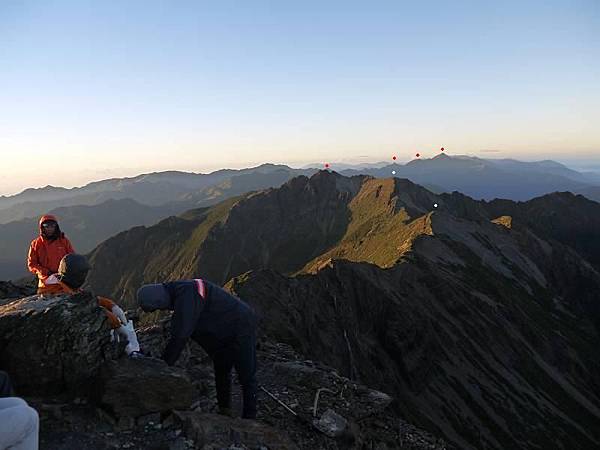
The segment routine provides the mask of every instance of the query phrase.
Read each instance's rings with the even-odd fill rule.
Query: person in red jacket
[[[57,274],[60,262],[65,255],[75,253],[75,251],[71,243],[61,230],[56,217],[52,215],[43,215],[39,221],[39,227],[40,235],[31,242],[28,255],[28,270],[38,277],[38,294],[43,294],[45,289],[58,282],[56,275]]]

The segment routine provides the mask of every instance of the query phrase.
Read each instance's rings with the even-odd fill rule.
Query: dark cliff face
[[[529,280],[522,285],[486,267],[465,247],[457,246],[453,249],[465,266],[460,266],[459,260],[434,263],[418,255],[406,262],[385,270],[366,263],[335,262],[314,274],[289,278],[272,271],[254,271],[232,280],[227,287],[253,305],[261,315],[261,328],[265,334],[299,348],[313,358],[327,361],[347,376],[388,391],[397,399],[397,406],[402,416],[449,440],[460,448],[555,448],[557,441],[565,448],[594,448],[600,441],[600,375],[599,336],[586,312],[576,315],[568,310],[576,296],[553,297],[554,286],[542,287]],[[600,289],[600,278],[594,274],[588,281]]]
[[[565,448],[593,448],[600,445],[600,306],[600,278],[594,248],[600,237],[600,204],[566,194],[553,194],[522,203],[508,201],[478,202],[459,193],[436,195],[404,179],[346,178],[334,173],[320,172],[310,178],[299,177],[278,188],[233,199],[208,209],[196,210],[149,228],[135,228],[105,242],[90,255],[94,267],[89,280],[94,290],[131,302],[140,283],[169,279],[203,277],[228,284],[229,288],[261,310],[263,332],[331,365],[348,376],[394,394],[397,408],[409,419],[463,448],[553,448],[557,442]]]
[[[489,204],[488,208],[492,214],[502,211],[506,214],[512,215],[517,224],[530,229],[542,238],[554,240],[573,248],[579,253],[598,270],[600,270],[600,204],[579,195],[575,195],[569,192],[558,192],[550,194],[522,203],[516,203],[503,200],[497,200]]]

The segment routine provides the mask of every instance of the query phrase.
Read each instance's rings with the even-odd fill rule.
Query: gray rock
[[[287,450],[295,450],[299,449],[282,431],[253,420],[233,419],[221,415],[193,412],[176,412],[176,416],[182,423],[187,437],[194,440],[198,448],[209,450],[243,446],[253,448],[264,446],[270,449]]]
[[[117,361],[111,361],[103,368],[99,381],[99,403],[117,417],[131,417],[135,418],[155,413],[166,412],[176,409],[188,409],[194,399],[195,391],[188,377],[182,369],[168,366],[164,361],[152,358],[130,359],[124,358]],[[158,418],[155,423],[160,422],[160,416],[152,416]]]
[[[331,409],[327,409],[320,418],[313,421],[313,425],[328,436],[336,438],[341,436],[345,434],[348,427],[348,421],[343,417]]]
[[[89,380],[97,374],[111,352],[110,329],[103,311],[97,304],[96,298],[88,292],[75,295],[46,297],[34,296],[12,301],[0,306],[0,359],[14,381],[16,387],[21,394],[54,394],[68,391],[80,393],[85,393],[90,386]]]

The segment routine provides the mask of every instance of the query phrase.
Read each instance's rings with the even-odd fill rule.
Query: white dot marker
[[[395,175],[396,173],[395,169],[394,171],[393,169],[392,174]]]
[[[434,208],[437,208],[438,206],[438,205],[436,202],[434,205]]]

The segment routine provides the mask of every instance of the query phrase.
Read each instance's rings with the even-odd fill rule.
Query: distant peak
[[[420,158],[415,158],[413,159],[407,163],[406,162],[407,167],[408,165],[421,164],[425,162],[427,160]]]
[[[338,177],[342,175],[333,170],[327,169],[321,169],[316,172],[310,177],[311,179],[316,178],[317,178]]]
[[[22,191],[21,194],[31,193],[43,191],[60,191],[67,190],[66,188],[62,187],[58,187],[50,185],[45,185],[47,186],[36,188],[28,188]]]
[[[434,160],[440,160],[451,159],[451,157],[444,153],[441,153],[432,158]]]

